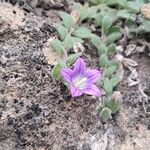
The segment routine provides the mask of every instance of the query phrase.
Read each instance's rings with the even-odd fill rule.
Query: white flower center
[[[73,83],[75,87],[80,89],[81,90],[85,87],[87,82],[87,78],[82,76],[76,76],[78,77],[74,78]]]

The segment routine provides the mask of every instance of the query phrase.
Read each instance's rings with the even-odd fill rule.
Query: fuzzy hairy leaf
[[[80,38],[72,36],[67,36],[64,41],[63,44],[66,50],[67,49],[68,50],[73,47],[74,44],[79,43],[83,43],[84,41]]]
[[[60,24],[59,23],[56,27],[56,29],[60,36],[62,40],[64,40],[68,34],[68,29]]]
[[[127,7],[127,0],[88,0],[91,2],[95,4],[105,4],[109,6],[113,6],[116,5],[114,6],[119,5],[123,7]]]
[[[120,81],[118,76],[116,75],[114,75],[111,79],[110,81],[112,85],[112,87],[114,87],[118,85]]]
[[[71,26],[72,28],[73,22],[73,18],[68,14],[64,12],[59,12],[59,14],[63,22],[63,23],[68,30],[70,30]]]
[[[111,94],[113,89],[111,81],[107,78],[104,78],[104,88],[107,94]]]
[[[108,16],[105,16],[102,20],[102,28],[103,28],[106,33],[111,26],[112,26],[113,22],[112,18]]]
[[[66,50],[68,50],[73,47],[73,40],[71,36],[67,36],[63,42],[63,46],[64,46]]]
[[[91,34],[91,31],[85,27],[79,27],[73,32],[73,36],[74,35],[80,38],[89,38]]]
[[[111,26],[113,27],[109,28],[108,35],[109,35],[113,33],[120,32],[120,28],[117,26]]]
[[[57,39],[54,40],[50,42],[50,46],[57,52],[61,54],[63,54],[65,50],[61,42],[62,41],[60,41]]]
[[[101,43],[98,48],[98,52],[100,55],[108,52],[106,51],[108,50],[106,45],[102,43]]]
[[[140,1],[128,1],[127,3],[128,9],[129,9],[133,11],[139,12],[140,9],[143,4],[146,3],[146,1],[142,0],[138,0]],[[148,3],[149,2],[147,2],[147,3]]]
[[[112,112],[113,114],[119,111],[120,109],[120,103],[114,100],[110,100],[106,103],[105,107],[109,108]]]
[[[110,77],[113,73],[114,75],[114,73],[116,70],[118,66],[114,64],[110,66],[106,69],[105,70],[105,76]]]
[[[101,13],[97,13],[95,16],[96,25],[98,26],[102,26],[102,21],[103,15]]]
[[[58,64],[54,66],[53,70],[52,71],[52,75],[55,79],[59,80],[60,78],[60,72],[62,68],[66,67],[66,63],[63,61],[59,62],[58,63]]]
[[[80,13],[80,22],[81,22],[88,18],[90,14],[89,7],[88,3],[83,4],[85,5],[80,5],[79,9],[78,9]]]
[[[88,18],[95,18],[96,14],[98,10],[98,7],[96,6],[92,6],[90,7],[89,8],[89,13]]]
[[[112,118],[111,113],[112,115],[112,112],[109,108],[105,107],[101,110],[100,115],[102,117],[104,121],[107,121]]]
[[[96,22],[96,25],[102,27],[103,27],[103,22],[105,26],[105,22],[106,24],[107,26],[107,20],[108,22],[111,21],[110,24],[113,24],[111,22],[115,21],[117,19],[116,14],[117,12],[113,10],[115,9],[112,9],[104,5],[101,5],[100,8],[101,11],[94,15],[96,16],[94,17]],[[109,20],[110,17],[111,20]]]
[[[86,3],[83,5],[79,3],[75,3],[74,6],[74,10],[78,11],[80,14],[80,22],[81,22],[88,18],[93,16],[96,12],[98,10],[94,9],[97,7],[92,6],[94,7],[89,7],[88,3]]]
[[[117,17],[120,18],[128,19],[135,20],[135,17],[131,14],[130,10],[124,9],[125,10],[121,10],[117,13]]]
[[[99,0],[88,0],[92,3],[95,4],[99,4]]]
[[[137,29],[136,27],[129,29],[130,31],[138,34],[146,33],[150,33],[150,21],[145,19],[143,19],[142,23]]]
[[[66,62],[68,66],[72,65],[76,60],[80,55],[81,57],[81,54],[79,53],[77,54],[72,54],[68,56],[70,57],[68,57]]]
[[[116,32],[111,34],[107,37],[107,43],[110,44],[114,43],[116,40],[120,38],[122,34],[120,32]]]
[[[114,5],[118,5],[120,0],[105,0],[106,4],[110,6]]]
[[[113,44],[110,44],[108,47],[108,53],[115,53],[116,51],[116,46],[113,42]]]
[[[99,59],[99,63],[102,68],[106,68],[105,67],[108,63],[109,62],[108,58],[106,54],[102,54]]]
[[[104,4],[102,3],[107,4],[116,4],[116,0],[110,0],[112,1],[106,0],[91,0],[89,1],[95,4]]]
[[[73,42],[74,44],[79,43],[83,43],[84,42],[81,38],[72,36]]]
[[[61,68],[60,64],[56,64],[58,65],[55,65],[52,71],[52,75],[55,79],[59,80],[57,79],[60,79],[60,72]]]
[[[118,2],[120,5],[121,6],[125,8],[127,7],[127,0],[119,0]]]
[[[100,37],[94,34],[91,34],[91,42],[98,50],[101,44],[101,39],[99,38]]]
[[[88,18],[88,17],[90,13],[88,8],[84,8],[86,9],[81,9],[80,14],[80,22],[81,22],[87,18]]]

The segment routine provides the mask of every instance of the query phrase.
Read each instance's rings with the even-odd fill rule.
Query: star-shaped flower
[[[95,84],[97,80],[101,78],[101,72],[97,70],[91,70],[87,68],[86,69],[86,64],[82,58],[78,58],[74,64],[74,68],[73,69],[67,68],[63,68],[61,71],[61,73],[63,77],[68,83],[70,85],[70,89],[72,97],[75,97],[80,96],[85,93],[86,94],[96,96],[101,96],[101,91],[97,88]]]

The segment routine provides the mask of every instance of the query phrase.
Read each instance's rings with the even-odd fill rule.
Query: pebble
[[[17,0],[9,0],[9,2],[13,5],[15,5],[17,2]]]

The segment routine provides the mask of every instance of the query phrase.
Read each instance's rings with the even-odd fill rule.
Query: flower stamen
[[[77,88],[82,89],[86,86],[87,80],[87,79],[88,78],[79,76],[77,77],[73,80],[74,87],[75,86]]]

